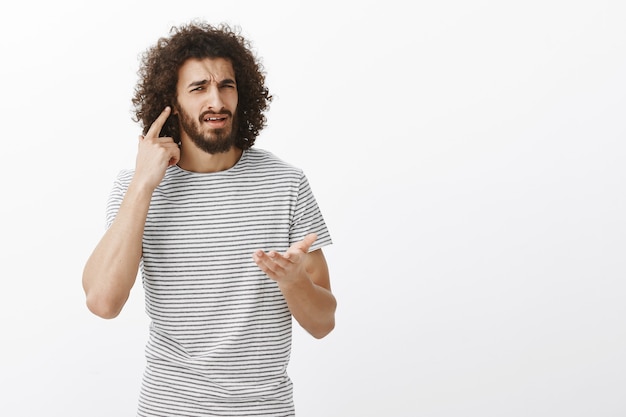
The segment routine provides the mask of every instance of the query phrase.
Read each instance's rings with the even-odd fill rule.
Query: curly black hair
[[[193,21],[186,24],[171,28],[169,37],[161,37],[155,45],[145,51],[141,57],[141,64],[138,72],[139,78],[132,101],[135,115],[133,121],[141,123],[144,135],[166,106],[173,106],[177,99],[176,90],[179,69],[187,59],[222,58],[230,60],[234,68],[238,93],[237,117],[235,118],[237,125],[233,127],[237,134],[235,145],[244,150],[253,146],[256,138],[267,122],[265,112],[273,98],[265,84],[265,72],[259,58],[254,54],[250,42],[242,36],[240,28],[232,28],[224,23],[214,26],[204,22]],[[180,135],[178,117],[172,114],[161,130],[162,135],[172,137],[176,142],[180,142]]]

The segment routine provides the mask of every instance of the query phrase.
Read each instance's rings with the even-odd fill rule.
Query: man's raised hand
[[[177,163],[180,158],[180,150],[178,146],[171,137],[159,137],[160,133],[165,123],[171,112],[171,108],[167,106],[152,124],[144,137],[139,135],[138,151],[136,160],[135,175],[134,179],[149,188],[153,190],[157,187],[163,178],[168,167]]]
[[[305,236],[303,240],[295,243],[283,254],[273,251],[265,252],[261,250],[254,251],[253,258],[256,264],[272,279],[278,282],[284,282],[298,279],[304,272],[305,264],[304,260],[306,255],[310,248],[317,238],[316,233],[312,233]]]

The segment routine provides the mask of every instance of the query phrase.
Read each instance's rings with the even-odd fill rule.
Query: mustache
[[[199,117],[199,118],[202,122],[207,115],[227,115],[232,118],[232,112],[224,108],[223,108],[218,112],[212,110],[208,110],[202,113]]]

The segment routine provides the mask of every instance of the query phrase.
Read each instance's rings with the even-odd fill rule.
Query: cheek
[[[229,109],[230,109],[234,112],[237,108],[238,104],[238,95],[236,91],[232,93],[225,96],[224,99]]]

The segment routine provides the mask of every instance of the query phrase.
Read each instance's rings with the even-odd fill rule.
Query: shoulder
[[[267,150],[259,148],[251,148],[247,150],[245,158],[247,167],[252,168],[256,170],[271,171],[291,174],[298,177],[303,177],[303,170],[284,160],[273,153]]]
[[[115,186],[118,188],[127,188],[134,175],[134,169],[123,169],[118,172],[118,173],[115,180]]]

